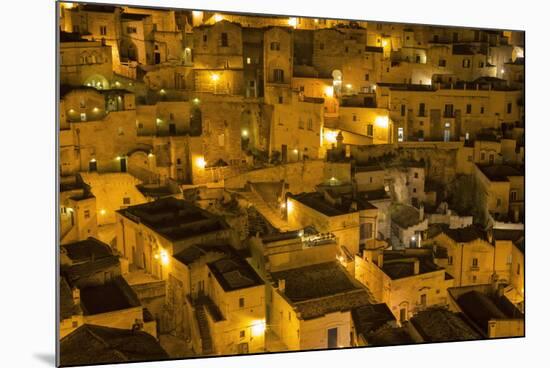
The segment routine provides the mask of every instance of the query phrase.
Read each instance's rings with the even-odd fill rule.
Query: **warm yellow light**
[[[96,160],[97,159],[93,158],[89,161],[92,162],[96,162]]]
[[[116,159],[116,160],[120,161],[121,160],[121,156],[117,156]]]
[[[286,203],[284,202],[280,204],[281,209],[285,209],[286,207]]]
[[[242,137],[247,138],[249,134],[247,129],[243,129],[242,132]]]
[[[294,154],[298,154],[298,149],[294,149],[293,152]]]
[[[501,73],[504,74],[505,70],[503,69],[501,69]]]
[[[160,253],[160,257],[162,264],[166,264],[165,265],[169,263],[169,258],[168,254],[165,250],[161,250]]]
[[[389,120],[387,116],[378,116],[377,118],[376,116],[375,123],[376,125],[383,128],[387,128],[388,126]]]
[[[385,47],[387,46],[388,42],[385,40],[382,41],[382,46]]]
[[[148,155],[149,159],[150,158],[154,157],[154,155],[151,151]]]
[[[98,107],[94,107],[93,112],[98,112],[99,110],[99,108]]]
[[[74,113],[75,110],[71,108],[70,110],[69,108],[69,113]]]
[[[218,22],[224,19],[222,15],[220,14],[215,14],[214,17],[215,22]]]
[[[265,320],[256,320],[258,321],[254,321],[251,328],[252,330],[252,335],[255,336],[261,336],[264,332],[266,328],[266,324]]]
[[[162,119],[158,118],[156,118],[156,124],[159,125],[162,123]]]
[[[289,26],[296,27],[297,25],[297,18],[293,17],[289,18],[288,22]]]
[[[64,8],[68,9],[72,9],[74,4],[72,3],[63,3],[64,7]]]
[[[214,74],[211,75],[211,77],[212,81],[216,82],[218,81],[220,77],[219,74],[214,73]]]
[[[326,86],[324,91],[326,96],[329,97],[333,97],[334,93],[334,87],[332,86]]]
[[[292,212],[293,210],[293,201],[292,203],[289,199],[289,201],[287,201],[287,205],[286,205],[288,213]]]
[[[337,132],[335,131],[325,131],[324,134],[324,139],[329,143],[336,143],[337,141]]]
[[[197,157],[195,161],[197,167],[201,169],[204,169],[206,166],[206,162],[204,158],[205,157]]]
[[[346,88],[349,89],[353,88],[352,87],[352,85],[350,84],[346,84]]]
[[[159,94],[164,94],[167,92],[163,89],[162,88],[159,92],[161,93]]]
[[[105,209],[101,209],[100,212],[101,215],[105,215],[106,214],[106,210]]]
[[[314,23],[318,23],[320,21],[318,19],[314,19]]]

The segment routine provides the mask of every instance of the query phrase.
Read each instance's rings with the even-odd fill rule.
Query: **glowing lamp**
[[[284,202],[280,204],[281,209],[285,209],[286,207],[286,203]]]
[[[352,88],[352,85],[350,84],[346,84],[346,87],[348,90]]]
[[[93,163],[97,161],[95,160],[97,159],[93,158],[89,161]]]
[[[197,98],[194,98],[193,100],[194,104],[197,104],[201,101]]]
[[[214,17],[215,22],[219,22],[224,19],[222,15],[220,14],[215,14]]]
[[[247,138],[249,134],[248,131],[249,130],[243,129],[241,135],[242,133],[242,137]]]
[[[294,206],[292,202],[291,201],[287,201],[287,206],[286,204],[287,210],[289,213],[293,211],[293,206]]]
[[[164,263],[165,265],[169,263],[169,258],[168,254],[165,250],[161,250],[160,253],[160,259],[163,265]]]
[[[378,116],[377,118],[376,116],[375,123],[376,125],[383,128],[387,128],[388,126],[389,120],[387,116]]]
[[[117,156],[116,159],[118,161],[120,161],[122,157],[121,156]]]
[[[218,81],[220,77],[219,74],[212,74],[211,77],[212,81],[216,82]]]
[[[206,166],[206,160],[205,162],[204,157],[198,157],[195,161],[197,167],[201,168],[199,169],[204,169]]]
[[[154,157],[154,155],[151,151],[148,155],[149,159],[150,158]]]
[[[334,93],[334,87],[332,86],[326,86],[324,91],[326,96],[329,97],[333,97]]]
[[[297,18],[293,17],[289,18],[288,22],[289,26],[296,27],[297,25]]]
[[[101,215],[105,215],[106,214],[106,210],[105,209],[101,209],[100,212]]]
[[[161,94],[165,94],[167,92],[163,89],[162,89],[158,92]]]
[[[388,41],[384,40],[382,42],[382,46],[385,47],[386,47],[388,43],[386,42]]]
[[[97,113],[99,110],[99,108],[98,107],[94,107],[93,109],[94,110],[92,111]]]
[[[156,124],[159,125],[162,123],[162,119],[158,118],[156,118]]]
[[[324,139],[329,143],[336,143],[337,139],[337,132],[335,131],[325,131],[324,134]]]
[[[293,152],[294,154],[298,154],[298,149],[294,149]]]
[[[259,321],[254,321],[251,328],[253,337],[254,336],[261,336],[264,332],[266,328],[266,324],[265,320],[257,320]]]

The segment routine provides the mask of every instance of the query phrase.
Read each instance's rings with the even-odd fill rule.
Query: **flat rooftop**
[[[186,265],[190,265],[199,259],[206,254],[211,253],[230,254],[229,245],[207,245],[195,244],[197,245],[192,245],[184,249],[178,253],[173,255],[173,257],[182,263]]]
[[[458,341],[482,339],[484,337],[477,332],[463,319],[459,313],[454,313],[447,310],[438,308],[439,309],[430,309],[417,313],[410,321],[425,341],[430,342]]]
[[[508,177],[515,176],[524,176],[524,168],[520,166],[514,166],[502,164],[490,165],[484,165],[476,164],[480,171],[491,181],[496,182],[509,181]]]
[[[414,270],[415,261],[419,262],[419,274],[423,274],[444,269],[433,263],[430,256],[414,256],[408,255],[403,251],[396,251],[391,250],[387,251],[384,251],[383,258],[383,266],[381,270],[393,280],[408,277],[415,275]]]
[[[66,255],[74,262],[84,262],[94,260],[98,260],[104,258],[113,256],[110,246],[93,237],[90,237],[85,240],[75,242],[62,245],[60,246],[66,251]]]
[[[84,315],[93,315],[121,310],[139,306],[141,305],[135,293],[121,275],[114,278],[111,282],[96,286],[87,287],[80,289],[80,296],[81,306]]]
[[[214,276],[226,292],[258,286],[265,284],[259,276],[249,264],[235,253],[213,262],[208,263],[208,267]]]
[[[471,225],[463,228],[459,228],[451,229],[446,227],[442,227],[442,232],[452,239],[456,242],[461,243],[466,243],[471,242],[477,239],[486,240],[487,236],[486,232],[477,225]]]
[[[385,302],[380,304],[364,305],[353,309],[351,313],[357,334],[362,334],[365,338],[372,333],[388,323],[396,321],[395,317]]]
[[[136,331],[84,324],[62,339],[60,345],[60,362],[62,366],[115,363],[125,363],[135,361],[161,360],[170,358],[156,339],[148,333],[141,331]]]
[[[303,193],[292,196],[293,199],[305,205],[326,216],[330,217],[339,216],[367,209],[375,209],[376,207],[371,204],[366,200],[359,198],[353,199],[349,196],[340,194],[330,193],[337,199],[333,203],[329,202],[325,197],[323,193],[317,192],[311,192],[307,193]],[[357,206],[356,210],[352,209],[352,203],[355,202]]]
[[[187,201],[168,197],[153,202],[127,207],[129,208],[118,210],[117,212],[129,219],[136,222],[140,222],[161,235],[173,241],[181,240],[194,237],[203,234],[224,230],[228,228],[224,220],[194,205]]]
[[[368,338],[368,344],[371,346],[381,346],[400,345],[411,344],[415,343],[415,342],[406,328],[402,327],[399,328],[387,326],[384,326],[372,334]]]

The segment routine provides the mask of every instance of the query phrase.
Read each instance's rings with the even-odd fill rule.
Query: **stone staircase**
[[[254,206],[254,207],[271,225],[277,229],[282,232],[290,231],[292,230],[288,224],[288,222],[282,219],[279,214],[274,211],[257,193],[249,191],[251,192],[240,192],[239,194],[250,203]]]
[[[196,308],[195,313],[199,328],[202,344],[202,355],[208,355],[213,353],[213,345],[212,340],[209,329],[208,322],[206,318],[206,311],[204,305],[197,305]]]

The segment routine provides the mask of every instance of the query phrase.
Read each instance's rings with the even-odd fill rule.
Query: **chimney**
[[[383,252],[380,252],[377,257],[378,265],[379,268],[383,268]]]
[[[286,280],[284,279],[278,279],[278,283],[277,287],[280,292],[284,293],[285,291],[286,284]]]
[[[419,208],[419,221],[423,221],[424,219],[424,207],[422,203]]]
[[[417,259],[415,259],[414,264],[414,275],[418,275],[420,272],[420,261]]]

